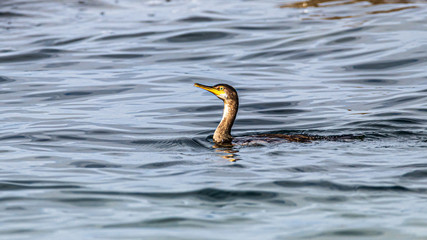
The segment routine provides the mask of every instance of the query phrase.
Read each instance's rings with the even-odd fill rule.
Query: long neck
[[[223,115],[222,119],[215,132],[213,138],[214,142],[219,143],[229,143],[232,141],[231,130],[237,114],[238,110],[238,100],[227,100],[225,101],[224,102],[224,108]]]

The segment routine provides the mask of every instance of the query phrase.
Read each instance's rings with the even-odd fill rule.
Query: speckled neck
[[[217,143],[222,144],[229,143],[232,141],[231,130],[237,114],[238,110],[238,100],[225,100],[224,103],[224,107],[223,116],[221,121],[216,129],[216,130],[213,137],[214,142]]]

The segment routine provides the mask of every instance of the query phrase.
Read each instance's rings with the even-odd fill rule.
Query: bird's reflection
[[[238,149],[233,148],[233,145],[220,145],[216,144],[212,147],[216,149],[215,152],[219,153],[218,155],[222,158],[227,160],[231,162],[235,162],[241,160],[239,157],[239,155],[237,153],[239,152]]]

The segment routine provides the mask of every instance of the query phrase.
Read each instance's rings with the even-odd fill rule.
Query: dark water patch
[[[123,59],[140,58],[144,58],[152,56],[148,54],[139,54],[121,53],[117,53],[115,54],[105,54],[95,55],[91,55],[90,58],[97,58],[95,59],[102,58],[106,58],[119,59]]]
[[[314,172],[327,172],[328,170],[323,167],[319,166],[318,166],[312,165],[314,166],[305,166],[293,167],[287,168],[288,171],[293,172],[303,172],[307,173]]]
[[[133,53],[140,52],[148,54],[146,53],[157,53],[162,52],[175,51],[180,49],[178,48],[173,48],[168,46],[160,49],[155,47],[146,46],[143,46],[139,47],[125,47],[120,49],[121,52],[131,52]]]
[[[20,228],[18,229],[8,230],[4,230],[0,231],[1,234],[9,234],[13,235],[22,234],[33,234],[38,231],[34,230],[36,229],[24,228]]]
[[[108,206],[112,204],[123,202],[123,200],[113,198],[109,198],[101,197],[103,198],[84,197],[76,198],[72,197],[70,198],[50,198],[49,200],[54,202],[65,203],[69,205],[71,205],[81,207],[91,207]]]
[[[28,135],[20,134],[12,134],[14,135],[10,135],[2,136],[0,137],[0,141],[17,140],[21,140],[29,138],[29,136]]]
[[[5,49],[0,49],[0,53],[7,53],[12,52],[15,50],[11,48],[3,48]]]
[[[174,227],[172,228],[181,227],[204,228],[211,225],[222,225],[223,223],[222,221],[210,219],[212,220],[201,218],[179,217],[167,217],[163,218],[158,218],[142,221],[128,222],[126,223],[112,224],[101,226],[108,229],[113,228],[167,228]],[[235,219],[230,219],[230,221],[245,221],[241,218]]]
[[[189,106],[173,108],[167,108],[163,110],[166,112],[174,112],[174,111],[186,113],[194,113],[209,112],[213,112],[219,111],[223,109],[223,106],[217,105],[196,106],[193,106],[189,105]]]
[[[358,64],[351,66],[345,67],[347,68],[357,70],[381,70],[392,69],[396,69],[413,65],[420,62],[420,61],[424,61],[422,59],[410,58],[408,59],[397,60],[381,61],[377,61],[368,63]]]
[[[130,131],[126,131],[118,129],[114,129],[114,130],[106,128],[101,128],[97,129],[89,129],[84,131],[85,134],[90,135],[116,135],[114,134],[124,135],[133,133],[138,134],[138,130],[133,129]],[[147,131],[154,130],[156,129],[146,128],[140,128],[141,131]],[[115,126],[111,126],[112,128]]]
[[[235,163],[231,165],[227,165],[224,167],[231,168],[237,168],[241,169],[248,168],[244,165]],[[230,158],[227,159],[230,159],[231,161],[235,161],[231,159],[234,157],[235,158],[236,156],[230,154]]]
[[[99,0],[95,0],[97,1],[91,0],[81,0],[72,2],[70,3],[74,5],[74,6],[83,7],[85,8],[88,7],[96,9],[114,9],[119,7],[120,5],[117,4],[120,2],[116,1],[113,3],[107,2],[109,1]]]
[[[36,135],[28,135],[27,138],[31,139],[31,142],[38,143],[54,142],[56,139],[54,137],[48,136],[42,134],[38,134]]]
[[[275,108],[279,108],[296,106],[300,103],[297,101],[288,101],[286,102],[266,102],[260,103],[244,104],[240,104],[240,109],[243,109],[247,111],[264,109]]]
[[[233,27],[231,28],[233,29],[251,31],[249,32],[256,31],[264,31],[268,30],[272,31],[277,30],[287,30],[291,29],[291,27],[284,24],[282,25],[266,25],[263,23],[259,23],[261,24],[247,25],[241,25]]]
[[[0,95],[3,94],[7,94],[14,93],[14,91],[0,91]],[[6,104],[11,104],[11,102],[7,102]]]
[[[158,169],[172,167],[178,165],[186,165],[193,164],[187,161],[166,161],[164,162],[157,162],[145,164],[138,167],[138,168],[149,169]]]
[[[72,62],[64,62],[54,63],[50,63],[45,65],[44,68],[48,68],[55,69],[63,67],[69,67],[71,66],[80,64],[80,62],[74,62],[70,61]]]
[[[190,196],[195,196],[200,199],[206,201],[232,201],[240,199],[253,200],[263,200],[270,199],[274,198],[278,196],[278,194],[274,192],[263,191],[249,190],[242,190],[238,191],[234,190],[227,190],[208,188],[197,190],[197,191],[185,193],[185,195]]]
[[[414,164],[411,164],[401,165],[393,168],[408,168],[412,169],[421,168],[427,168],[427,163],[418,163]]]
[[[222,31],[223,32],[217,31],[200,31],[198,32],[193,32],[176,35],[171,37],[165,38],[165,41],[172,43],[181,43],[190,42],[205,41],[209,41],[227,38],[231,38],[234,34]]]
[[[55,137],[59,140],[72,140],[83,141],[88,139],[86,138],[81,136],[71,135],[56,135]]]
[[[52,54],[44,53],[40,51],[33,51],[35,52],[20,53],[5,55],[0,55],[0,62],[6,63],[17,62],[27,62],[39,60],[48,58],[52,57]]]
[[[86,40],[90,38],[89,36],[85,37],[79,37],[69,38],[65,40],[58,39],[51,44],[54,46],[62,46],[72,44],[80,43],[82,41]]]
[[[1,234],[8,234],[12,235],[23,234],[33,234],[37,232],[35,229],[25,228],[18,228],[20,229],[4,230],[0,231]]]
[[[236,120],[236,125],[247,126],[255,126],[260,125],[262,126],[275,125],[283,123],[282,121],[278,121],[265,119],[251,118],[247,118],[243,119],[241,118]]]
[[[356,58],[369,55],[373,56],[376,54],[378,54],[391,49],[383,49],[379,50],[364,50],[357,53],[355,53],[343,54],[335,56],[331,56],[332,59],[339,60],[353,59]],[[350,69],[347,67],[345,67],[345,69]]]
[[[342,164],[338,166],[342,168],[359,169],[368,169],[374,167],[374,165],[368,164],[353,163],[351,164]]]
[[[54,45],[52,44],[58,40],[58,38],[54,37],[53,38],[47,37],[49,38],[44,38],[36,40],[37,41],[32,42],[32,44],[36,45],[45,46],[49,46]]]
[[[296,207],[299,205],[295,202],[290,200],[280,199],[274,199],[272,200],[271,200],[266,201],[270,204],[276,205],[282,207]]]
[[[422,125],[426,123],[427,123],[427,119],[408,118],[406,118],[400,117],[402,118],[396,118],[387,120],[387,122],[393,123],[399,125],[399,126],[404,125]]]
[[[373,28],[373,26],[363,26],[361,27],[354,27],[342,30],[335,31],[326,35],[327,37],[336,36],[346,35],[351,33],[351,34],[355,33],[364,32],[369,30]]]
[[[344,229],[331,231],[327,231],[319,234],[320,236],[333,237],[376,237],[380,236],[384,234],[384,232],[379,230],[375,230],[368,228],[366,229]]]
[[[118,168],[122,167],[120,165],[108,163],[100,161],[75,161],[70,164],[70,165],[78,168]]]
[[[331,45],[338,44],[347,43],[359,40],[360,38],[361,37],[349,36],[348,37],[344,37],[336,39],[325,44],[327,45]]]
[[[49,181],[43,180],[45,181],[31,180],[33,181],[25,180],[15,180],[13,181],[0,181],[0,189],[3,191],[29,190],[32,189],[70,189],[70,188],[74,189],[81,188],[81,186],[66,183],[57,181]]]
[[[360,219],[358,218],[362,219],[368,217],[368,215],[364,214],[347,213],[346,213],[342,214],[340,214],[340,217],[354,219]]]
[[[5,84],[14,82],[17,81],[9,77],[4,76],[0,76],[0,84]]]
[[[312,50],[305,52],[297,53],[285,58],[283,58],[283,60],[294,59],[296,60],[303,59],[318,57],[331,54],[349,51],[354,50],[351,48],[340,48],[342,49],[338,49],[332,50],[331,49],[320,51],[322,50]]]
[[[125,192],[103,191],[70,191],[70,193],[79,194],[91,194],[123,196],[145,197],[163,199],[168,199],[175,198],[173,199],[186,198],[194,198],[205,201],[210,202],[228,201],[245,200],[254,200],[261,201],[268,200],[276,198],[280,194],[273,192],[266,191],[248,190],[226,190],[211,188],[204,188],[199,190],[182,192]]]
[[[427,178],[427,169],[423,169],[425,170],[416,170],[406,173],[402,175],[402,178],[417,179],[423,179]],[[427,167],[426,165],[425,167]]]
[[[247,55],[248,58],[246,59],[251,59],[253,55],[254,56],[257,57],[259,53],[260,54],[263,54],[263,51],[259,52],[258,48],[261,46],[269,44],[272,42],[278,41],[276,40],[271,40],[262,38],[258,39],[247,39],[243,40],[235,38],[232,42],[228,43],[227,46],[238,46],[243,47],[241,46],[252,48],[250,47],[257,46],[258,46],[256,50],[252,51],[249,52],[252,53]],[[245,60],[246,56],[242,56],[244,57],[239,58],[239,60]],[[275,52],[273,51],[266,51],[269,52]],[[279,51],[277,52],[282,52],[280,51]],[[274,55],[274,54],[275,53],[271,54]],[[279,53],[278,53],[279,55],[281,54]]]
[[[12,196],[14,197],[10,196],[6,196],[4,197],[0,197],[0,202],[16,201],[28,200],[32,199],[31,198],[27,196],[28,197],[20,197]],[[20,208],[19,210],[21,210]]]
[[[226,66],[230,68],[235,68],[239,69],[244,68],[265,68],[276,67],[280,64],[266,63],[254,63],[248,64],[250,63],[246,63],[240,64],[242,63],[239,63],[235,64],[230,64]],[[251,76],[258,75],[255,73],[248,73],[247,70],[246,70],[241,73],[242,76]]]
[[[183,18],[178,20],[178,22],[193,23],[210,22],[226,21],[228,19],[222,18],[213,17],[201,16],[191,16],[189,17]]]
[[[96,39],[96,41],[116,40],[123,40],[129,38],[140,38],[155,35],[157,35],[166,32],[147,31],[143,31],[141,32],[137,32],[121,34],[114,34],[106,36],[101,37]]]
[[[329,204],[342,203],[348,201],[348,197],[344,196],[329,196],[325,197],[305,197],[305,200],[312,202],[323,203]]]
[[[293,49],[291,50],[283,50],[279,51],[277,50],[273,51],[273,50],[257,52],[255,53],[251,53],[239,58],[239,60],[245,61],[243,60],[249,60],[259,58],[268,58],[281,56],[286,55],[293,55],[301,53],[307,51],[304,49]]]
[[[274,114],[283,115],[298,114],[300,113],[307,112],[306,110],[298,109],[277,109],[273,110],[263,110],[257,111],[258,113],[265,114],[269,114],[276,115]]]
[[[4,18],[21,17],[31,17],[30,15],[21,13],[14,11],[0,11],[0,18]]]
[[[132,90],[132,88],[118,88],[116,89],[106,89],[79,91],[58,91],[43,93],[39,93],[31,94],[23,96],[23,97],[28,98],[43,98],[42,102],[43,101],[50,101],[67,100],[80,98],[93,96],[96,95],[107,95],[121,93],[127,91]]]
[[[41,54],[42,53],[52,54],[52,56],[57,56],[58,53],[61,53],[70,52],[62,49],[56,48],[42,48],[38,50]]]
[[[340,80],[336,81],[336,80],[330,82],[350,84],[354,84],[359,86],[362,85],[382,86],[389,86],[397,84],[401,82],[399,80],[383,79],[375,78],[377,79],[366,79],[348,80]]]
[[[288,181],[282,180],[284,181],[275,181],[271,184],[282,187],[289,188],[307,188],[305,187],[314,188],[326,189],[330,190],[348,192],[358,191],[377,192],[398,192],[419,193],[427,193],[427,188],[418,188],[411,189],[403,186],[397,185],[385,185],[381,186],[369,185],[364,185],[358,184],[350,185],[340,184],[328,181]]]
[[[192,62],[196,61],[198,62],[208,60],[218,59],[219,58],[224,57],[224,55],[213,55],[209,56],[207,55],[203,55],[203,56],[196,57],[198,56],[186,57],[170,58],[157,60],[155,61],[159,63],[166,62],[171,62],[169,63],[178,62]]]

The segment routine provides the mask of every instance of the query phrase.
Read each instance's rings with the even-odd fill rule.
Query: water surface
[[[108,1],[17,1],[7,0],[0,2],[0,113],[2,117],[0,137],[0,196],[1,206],[0,235],[3,239],[427,239],[427,63],[427,6],[424,1],[221,1]],[[240,94],[240,109],[233,131],[234,136],[274,133],[325,135],[350,134],[366,136],[364,141],[340,142],[284,143],[253,147],[213,148],[212,134],[222,115],[222,103],[214,96],[192,86],[195,82],[212,85],[222,82],[234,86]]]

